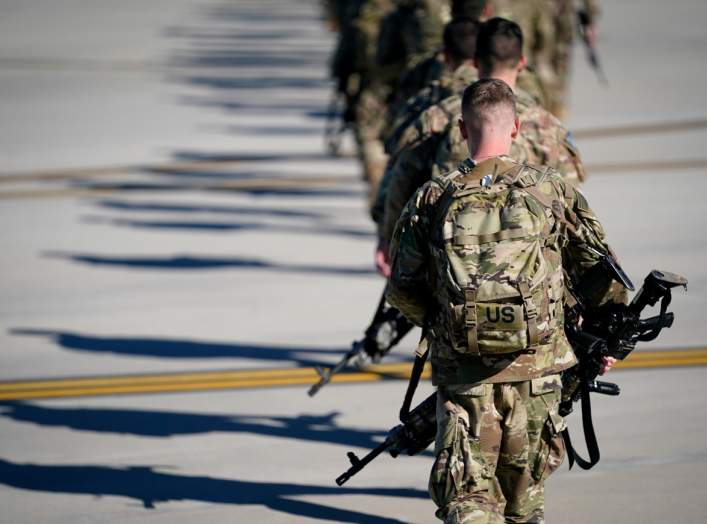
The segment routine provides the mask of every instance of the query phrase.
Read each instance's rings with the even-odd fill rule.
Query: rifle
[[[372,320],[366,330],[363,338],[352,343],[352,347],[335,366],[325,369],[318,365],[315,369],[321,379],[308,390],[309,396],[313,396],[324,386],[330,382],[332,377],[345,369],[353,360],[359,368],[365,363],[368,356],[373,363],[379,362],[414,326],[411,322],[406,319],[399,311],[386,303],[384,291]]]
[[[579,22],[578,27],[579,34],[585,46],[588,61],[595,72],[601,84],[608,88],[609,84],[600,61],[597,49],[590,41],[586,31],[587,28],[590,24],[589,14],[583,10],[577,12]]]
[[[358,458],[356,454],[348,451],[347,456],[351,463],[351,467],[336,479],[336,485],[341,486],[381,454],[387,451],[393,458],[404,453],[410,456],[416,455],[424,450],[435,440],[436,432],[436,393],[435,392],[413,410],[409,414],[403,423],[391,429],[385,441],[362,458]]]
[[[635,348],[637,342],[654,340],[664,328],[672,327],[675,315],[667,310],[671,300],[671,289],[680,286],[687,288],[687,279],[679,275],[664,271],[652,270],[629,305],[608,303],[598,308],[585,309],[582,294],[574,290],[573,294],[577,301],[577,306],[566,311],[565,331],[579,361],[577,365],[563,372],[562,377],[563,387],[559,413],[563,418],[572,412],[574,402],[581,399],[583,427],[590,460],[584,460],[575,452],[566,429],[563,434],[571,468],[574,462],[584,469],[589,469],[597,463],[600,457],[591,417],[590,392],[612,395],[620,395],[620,388],[615,384],[596,380],[604,357],[612,357],[623,361]],[[605,255],[603,267],[618,269],[612,276],[632,290],[632,284],[609,256]],[[641,320],[641,314],[646,307],[653,306],[660,301],[660,314]],[[581,317],[582,321],[581,328],[578,321]]]

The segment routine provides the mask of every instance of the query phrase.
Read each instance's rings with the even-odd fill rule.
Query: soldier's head
[[[496,156],[509,153],[512,140],[516,138],[520,124],[516,113],[515,96],[510,86],[501,80],[493,79],[481,79],[466,88],[462,97],[461,118],[458,123],[462,136],[466,139],[472,158],[478,155],[491,156]]]
[[[517,74],[525,67],[525,59],[523,55],[523,36],[520,26],[514,22],[500,17],[496,17],[488,20],[480,25],[476,44],[475,61],[480,77],[496,77]]]
[[[445,26],[443,36],[445,60],[449,67],[453,70],[460,66],[464,62],[472,62],[475,57],[475,53],[479,22],[470,18],[458,18],[451,21]]]
[[[458,18],[470,18],[476,20],[481,19],[488,16],[488,12],[490,11],[490,6],[487,0],[452,0],[451,5],[451,16],[453,19]]]

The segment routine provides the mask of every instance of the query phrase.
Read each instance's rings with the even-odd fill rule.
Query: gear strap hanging
[[[568,428],[563,429],[562,436],[564,441],[569,464],[569,469],[571,469],[575,462],[582,469],[589,470],[600,461],[600,453],[593,425],[591,409],[590,393],[589,384],[586,380],[582,380],[581,389],[581,398],[582,420],[586,446],[589,456],[589,460],[586,460],[579,455],[572,445]]]
[[[409,415],[411,404],[416,390],[420,380],[429,351],[427,343],[427,329],[423,329],[422,335],[416,351],[416,355],[408,385],[404,400],[399,413],[399,418],[402,423],[406,422]]]

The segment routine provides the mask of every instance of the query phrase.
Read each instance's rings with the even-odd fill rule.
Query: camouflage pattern
[[[384,243],[389,243],[396,222],[404,206],[417,188],[432,177],[451,171],[468,156],[468,149],[457,124],[461,111],[461,95],[455,95],[424,111],[412,125],[402,133],[401,144],[394,164],[384,187],[385,195],[378,195],[385,203],[379,231]],[[512,143],[510,156],[520,162],[550,166],[556,170],[567,180],[575,184],[585,180],[585,173],[578,150],[569,132],[558,119],[540,106],[534,97],[516,88],[516,107],[521,126],[519,137]]]
[[[477,71],[470,63],[464,63],[452,71],[447,70],[438,81],[434,81],[429,85],[421,90],[417,95],[410,98],[399,112],[397,117],[388,131],[385,146],[386,152],[389,156],[385,171],[378,187],[376,196],[371,207],[371,215],[374,221],[380,228],[383,222],[388,191],[398,153],[410,146],[427,132],[426,124],[422,123],[417,127],[410,127],[425,110],[436,105],[453,94],[461,91],[468,85],[477,80]]]
[[[536,379],[511,383],[445,386],[439,387],[437,398],[437,436],[435,444],[436,459],[430,476],[429,491],[438,508],[436,516],[450,524],[542,523],[544,518],[544,480],[562,464],[565,453],[564,444],[560,433],[566,425],[558,413],[561,384],[560,376],[555,374]]]
[[[414,96],[409,98],[393,117],[386,143],[386,151],[394,154],[410,143],[408,134],[405,141],[401,141],[402,136],[405,131],[423,111],[451,96],[461,92],[469,85],[479,79],[475,66],[468,62],[464,62],[451,72],[447,67],[438,80],[434,80],[422,89]]]
[[[458,352],[450,341],[451,335],[439,321],[440,314],[437,297],[443,287],[435,277],[441,269],[434,267],[439,259],[433,256],[435,235],[442,235],[438,223],[438,202],[447,184],[442,179],[460,179],[470,183],[488,174],[500,177],[521,165],[507,157],[499,157],[474,166],[470,160],[461,165],[459,170],[434,179],[423,185],[407,205],[397,224],[390,248],[393,261],[387,296],[390,303],[417,325],[427,324],[431,331],[428,337],[431,358],[433,382],[438,385],[508,382],[527,380],[558,372],[574,365],[576,360],[562,328],[540,339],[534,350],[507,354],[475,356]],[[543,202],[543,206],[538,206],[537,213],[549,213],[556,218],[553,240],[543,248],[545,260],[552,260],[566,272],[572,282],[579,281],[586,270],[597,264],[601,253],[609,253],[602,228],[582,194],[553,171],[541,172],[529,167],[538,183],[530,189],[534,200]],[[596,297],[599,305],[613,290],[608,276],[607,281],[596,283],[601,292]],[[474,234],[471,225],[469,233]],[[531,300],[538,305],[535,297]]]
[[[434,82],[440,80],[447,70],[444,54],[443,50],[434,50],[427,57],[423,58],[402,73],[395,92],[394,107],[399,107],[409,99]]]
[[[520,162],[552,167],[568,181],[578,185],[586,179],[586,173],[581,160],[580,155],[572,136],[559,119],[541,106],[535,98],[520,88],[515,88],[516,110],[521,125],[519,134],[512,144],[510,156]],[[432,175],[440,174],[453,170],[457,164],[467,156],[467,145],[454,121],[449,127],[437,150],[434,164],[432,168]],[[461,110],[461,100],[459,100],[459,113]]]
[[[558,230],[557,219],[552,215],[551,207],[534,196],[534,187],[544,175],[532,168],[518,164],[489,161],[493,168],[481,164],[476,169],[490,174],[482,185],[472,162],[466,161],[459,166],[458,176],[444,176],[433,179],[445,190],[445,198],[437,206],[433,232],[442,235],[431,243],[430,252],[434,259],[432,276],[436,289],[434,296],[435,325],[446,334],[445,341],[457,353],[449,356],[454,360],[460,355],[493,356],[528,350],[549,343],[564,326],[563,309],[564,282],[560,259],[552,250]],[[437,354],[440,361],[448,355]]]
[[[363,170],[363,176],[369,186],[369,194],[372,199],[384,170],[387,158],[380,137],[385,113],[386,101],[392,89],[381,80],[386,72],[376,64],[377,46],[382,22],[386,16],[394,10],[395,6],[393,0],[361,0],[356,10],[351,8],[355,16],[350,23],[350,30],[341,34],[340,45],[334,60],[333,69],[334,73],[347,67],[354,73],[348,75],[346,84],[343,89],[352,106],[350,110],[354,124],[354,133]]]
[[[444,24],[450,20],[450,8],[448,0],[397,0],[397,8],[385,18],[382,24],[378,41],[376,60],[378,65],[394,71],[394,78],[385,79],[396,85],[403,71],[416,63],[441,46]]]
[[[422,112],[401,134],[394,156],[394,161],[387,172],[385,185],[381,186],[377,200],[382,202],[383,215],[379,223],[379,233],[382,240],[387,245],[392,235],[396,220],[408,200],[421,185],[430,179],[438,148],[449,129],[459,117],[461,104],[461,97],[457,93]]]
[[[540,99],[542,103],[552,113],[561,118],[566,118],[567,90],[570,68],[571,50],[574,37],[577,32],[577,13],[573,0],[491,0],[493,15],[512,20],[519,24],[524,36],[524,53],[529,67],[537,73],[544,99]],[[594,23],[599,14],[598,0],[582,0],[579,7],[586,12],[590,23]],[[521,88],[529,87],[521,83]]]

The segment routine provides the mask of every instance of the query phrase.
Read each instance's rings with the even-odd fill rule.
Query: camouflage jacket
[[[392,125],[386,139],[386,148],[389,154],[394,154],[410,142],[401,142],[401,138],[407,129],[423,111],[451,96],[461,92],[469,85],[478,79],[478,74],[475,67],[470,63],[463,63],[453,71],[446,68],[437,81],[433,80],[405,102],[403,106],[397,110],[392,121]],[[410,134],[405,139],[410,140]]]
[[[439,225],[437,218],[437,204],[445,186],[442,177],[464,177],[465,181],[477,180],[488,174],[504,174],[520,165],[510,158],[504,156],[490,159],[476,165],[468,158],[456,170],[427,182],[416,193],[405,208],[396,226],[391,246],[392,272],[388,285],[388,300],[416,325],[427,325],[434,384],[439,385],[521,381],[540,377],[561,371],[575,364],[576,360],[563,329],[557,329],[547,343],[540,345],[535,352],[521,352],[495,356],[476,356],[459,353],[452,349],[444,332],[435,322],[438,313],[433,310],[436,297],[434,261],[431,252],[433,238],[438,238],[432,226]],[[553,213],[557,218],[557,235],[546,248],[554,252],[571,281],[576,282],[599,261],[599,253],[611,252],[605,242],[603,229],[581,192],[551,170],[530,168],[538,182],[533,188],[552,205]],[[607,275],[605,282],[594,282],[596,305],[617,297],[616,288]]]
[[[390,68],[397,71],[395,79],[396,84],[403,71],[420,60],[429,53],[441,45],[444,24],[449,20],[449,12],[448,2],[441,0],[396,0],[396,9],[383,20],[377,45],[376,60],[379,66]]]
[[[433,176],[452,171],[468,154],[468,149],[457,124],[461,111],[461,96],[453,95],[436,106],[431,107],[422,113],[414,123],[405,130],[402,141],[407,145],[398,152],[386,189],[384,212],[379,231],[385,243],[390,240],[395,223],[405,204],[419,186]],[[579,153],[569,132],[558,119],[539,105],[533,97],[520,89],[516,89],[516,106],[521,125],[519,136],[511,146],[511,157],[521,162],[552,167],[565,179],[574,183],[582,182],[586,176]]]

